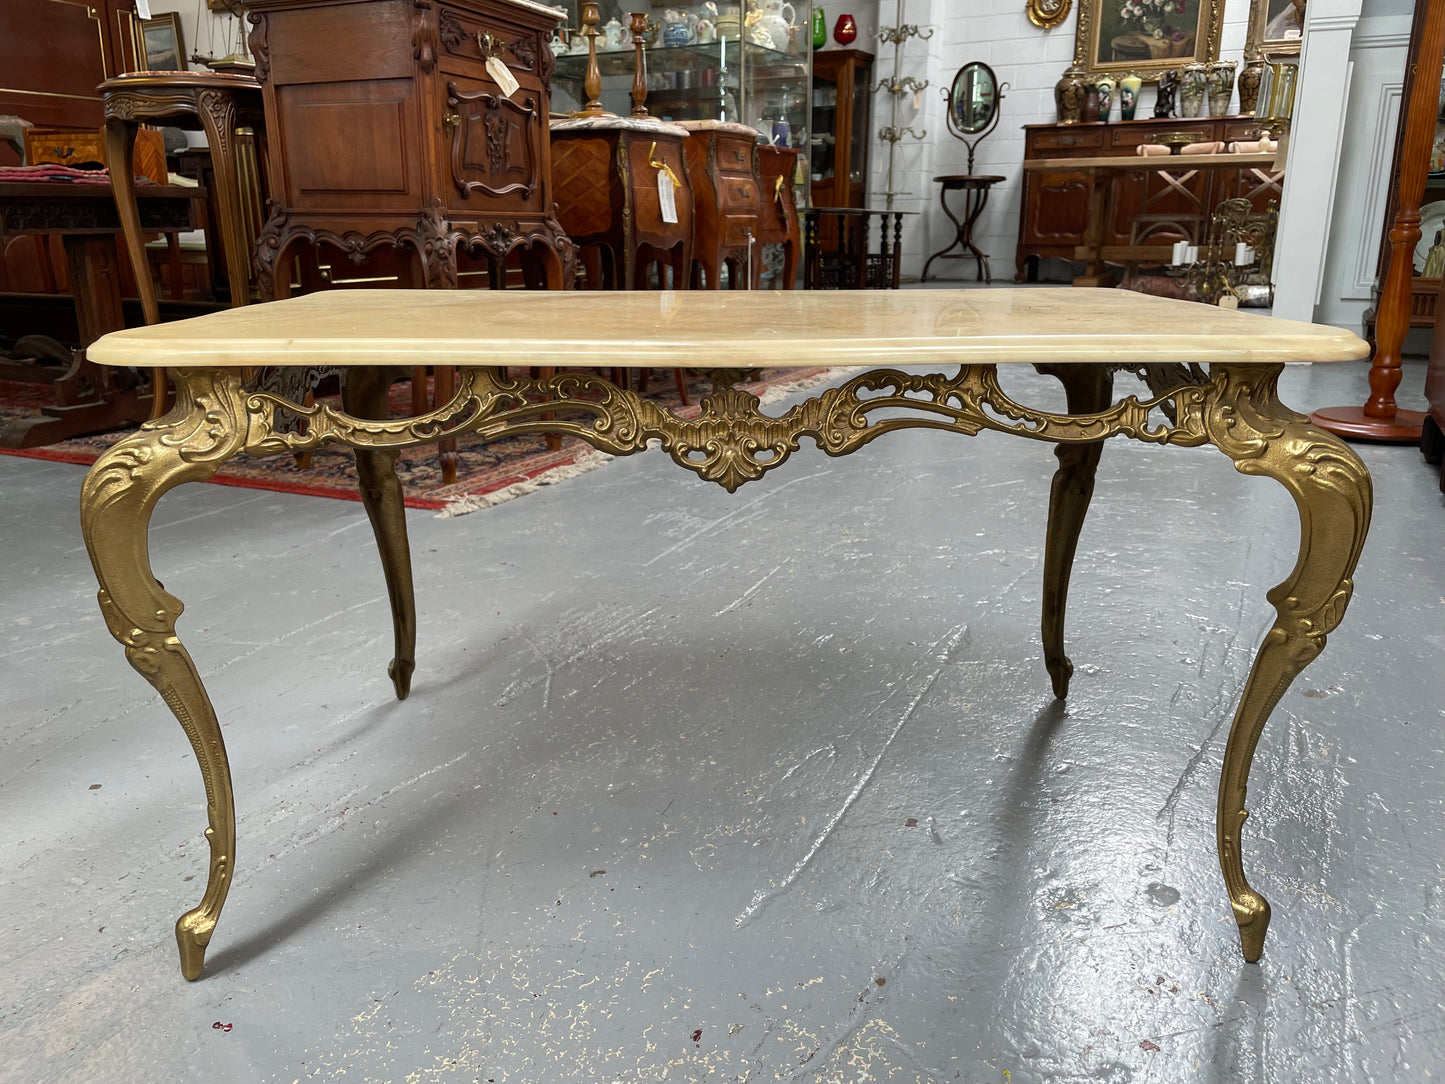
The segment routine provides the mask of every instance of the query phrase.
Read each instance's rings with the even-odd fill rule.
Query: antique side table
[[[757,288],[761,273],[760,221],[762,202],[756,129],[746,125],[714,120],[678,121],[689,134],[684,148],[694,206],[692,261],[695,285],[709,289],[720,289],[721,269],[728,266],[731,288]]]
[[[157,122],[205,133],[212,158],[220,247],[224,254],[231,306],[243,305],[249,302],[254,231],[247,231],[237,156],[237,127],[252,127],[264,149],[265,132],[261,88],[255,80],[241,75],[204,72],[139,72],[114,77],[99,85],[104,109],[108,161],[129,161],[140,122]],[[144,242],[135,200],[135,184],[128,171],[121,170],[111,179],[146,323],[159,323],[158,306],[145,255]]]
[[[845,207],[815,207],[804,210],[805,288],[811,290],[898,289],[900,285],[902,216],[918,213]],[[877,251],[869,252],[871,221],[879,219]],[[892,232],[891,244],[889,238],[890,225]]]
[[[1284,362],[1357,360],[1368,348],[1348,332],[1143,295],[1054,289],[1003,289],[990,291],[545,293],[356,291],[326,293],[116,333],[97,343],[92,356],[106,365],[168,366],[178,390],[176,407],[103,453],[82,485],[81,522],[108,628],[181,723],[199,761],[207,799],[210,866],[203,897],[176,925],[183,975],[197,978],[234,872],[236,836],[232,786],[220,725],[192,658],[175,634],[182,603],[161,586],[150,568],[146,531],[156,500],[180,482],[207,480],[236,453],[277,454],[341,443],[355,448],[361,493],[378,542],[393,616],[394,654],[388,671],[397,697],[407,697],[414,667],[415,610],[401,487],[393,469],[398,449],[469,431],[486,436],[561,430],[615,455],[640,452],[654,441],[680,466],[731,491],[784,465],[807,436],[827,455],[848,455],[888,432],[917,426],[970,436],[984,430],[1057,444],[1045,546],[1041,641],[1055,697],[1065,697],[1073,667],[1064,650],[1063,625],[1069,576],[1104,439],[1117,435],[1178,449],[1214,445],[1243,473],[1273,478],[1288,490],[1300,514],[1299,556],[1286,581],[1267,593],[1276,613],[1240,695],[1223,755],[1216,823],[1218,855],[1246,960],[1260,958],[1270,906],[1245,878],[1241,847],[1249,766],[1265,722],[1294,677],[1318,655],[1345,611],[1371,512],[1371,479],[1353,450],[1279,402],[1275,387]],[[618,367],[691,365],[709,371],[718,387],[693,418],[682,418],[600,377],[570,370],[540,380],[509,376],[509,368],[549,363]],[[762,412],[757,398],[730,385],[740,367],[820,365],[924,367],[866,370],[775,417]],[[342,407],[306,406],[245,386],[243,370],[254,366],[344,366]],[[406,368],[429,363],[462,369],[453,399],[422,416],[388,419],[387,387]],[[1011,400],[999,384],[999,363],[1030,363],[1061,380],[1068,404],[1062,413]],[[1151,394],[1115,399],[1112,375],[1121,366],[1149,374]],[[303,432],[280,423],[298,416],[310,422]]]
[[[121,266],[116,242],[123,229],[110,183],[21,182],[0,184],[0,244],[9,234],[61,234],[75,307],[80,344],[84,349],[105,334],[124,327]],[[150,417],[153,400],[150,387],[131,384],[128,375],[97,366],[82,352],[68,371],[51,380],[53,375],[27,371],[31,366],[8,365],[0,374],[5,379],[52,382],[55,404],[45,406],[38,416],[13,419],[0,434],[0,447],[24,448],[53,443],[78,434],[107,430]],[[140,228],[148,232],[180,234],[204,223],[205,193],[204,189],[146,184],[140,187],[137,214]]]
[[[690,138],[687,129],[649,117],[578,116],[550,124],[558,219],[579,251],[589,289],[633,290],[646,288],[652,266],[657,266],[660,280],[666,282],[664,267],[671,266],[674,288],[685,289],[690,282],[695,218],[694,199],[684,148]],[[671,182],[671,206],[665,209],[661,193],[663,185]]]
[[[936,258],[963,259],[971,257],[976,260],[979,281],[991,283],[991,273],[988,263],[988,255],[980,250],[972,240],[973,226],[985,209],[991,187],[1007,178],[997,175],[945,175],[933,179],[940,184],[940,202],[945,214],[954,223],[956,235],[949,245],[929,256],[920,275],[920,282],[926,282],[929,268]],[[947,196],[950,191],[962,191],[964,195],[963,219],[956,216],[948,205]],[[953,248],[962,248],[962,252],[951,256]]]

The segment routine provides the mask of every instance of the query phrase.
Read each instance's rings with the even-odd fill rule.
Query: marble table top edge
[[[1035,287],[986,290],[872,291],[704,291],[613,293],[518,291],[333,291],[219,312],[192,319],[111,333],[91,346],[88,356],[100,364],[144,367],[288,365],[506,365],[577,364],[625,367],[749,367],[882,366],[1008,363],[1268,363],[1349,361],[1368,357],[1368,345],[1349,331],[1124,292]]]

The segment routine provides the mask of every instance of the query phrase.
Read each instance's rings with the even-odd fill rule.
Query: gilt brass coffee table
[[[731,491],[783,465],[806,436],[828,455],[848,455],[889,431],[919,426],[970,435],[986,430],[1057,444],[1045,548],[1042,642],[1055,696],[1065,697],[1073,668],[1062,645],[1068,579],[1104,439],[1115,436],[1179,447],[1215,446],[1243,473],[1273,477],[1294,497],[1301,528],[1298,560],[1288,578],[1266,595],[1276,613],[1241,693],[1224,753],[1217,812],[1218,854],[1246,960],[1260,957],[1271,910],[1243,873],[1241,845],[1248,774],[1262,726],[1291,681],[1321,650],[1346,609],[1372,506],[1369,473],[1348,447],[1278,401],[1277,379],[1285,362],[1342,362],[1366,356],[1367,345],[1347,332],[1122,292],[1016,288],[968,291],[611,293],[339,291],[113,333],[90,348],[98,364],[168,367],[178,388],[176,406],[102,454],[82,486],[81,518],[105,620],[131,663],[159,692],[190,738],[206,787],[210,867],[203,898],[176,923],[182,973],[196,979],[235,870],[233,791],[220,726],[201,679],[174,626],[183,606],[156,581],[149,564],[146,529],[156,500],[181,482],[207,480],[236,453],[282,454],[342,443],[355,449],[361,492],[380,550],[393,618],[396,651],[388,670],[398,698],[407,696],[414,665],[415,611],[401,488],[393,469],[398,449],[461,434],[570,433],[609,453],[630,455],[656,442],[678,465]],[[719,384],[695,418],[681,418],[589,372],[565,371],[541,380],[510,376],[508,367],[697,367]],[[762,413],[756,397],[728,385],[743,367],[921,365],[928,371],[870,368],[773,418]],[[307,406],[246,386],[242,371],[251,366],[343,366],[342,407]],[[461,367],[456,395],[425,416],[387,419],[387,388],[397,375],[426,364]],[[1010,400],[998,384],[998,363],[1030,363],[1062,381],[1068,407],[1060,414]],[[1120,367],[1148,374],[1151,393],[1114,398],[1112,376]]]

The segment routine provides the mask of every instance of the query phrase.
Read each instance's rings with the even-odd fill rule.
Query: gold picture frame
[[[1112,74],[1121,76],[1133,71],[1150,82],[1163,72],[1190,63],[1218,60],[1224,0],[1182,0],[1183,14],[1177,14],[1174,0],[1162,4],[1154,0],[1080,0],[1076,32],[1074,66],[1088,74]]]
[[[1258,59],[1267,54],[1272,57],[1296,56],[1300,52],[1306,0],[1251,0],[1244,55],[1246,61]]]
[[[1071,11],[1073,0],[1026,0],[1026,15],[1034,25],[1043,29],[1051,29],[1061,24]]]

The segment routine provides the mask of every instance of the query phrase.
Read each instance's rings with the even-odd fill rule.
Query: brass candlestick
[[[635,72],[631,93],[632,103],[631,116],[644,117],[649,114],[646,106],[647,92],[645,52],[645,38],[648,28],[648,18],[646,13],[630,13],[630,24],[635,52]]]
[[[601,116],[606,114],[600,99],[601,87],[601,76],[597,58],[596,39],[598,35],[597,27],[600,20],[599,5],[593,0],[584,0],[581,6],[581,18],[584,33],[588,40],[588,59],[584,82],[586,102],[579,116]]]

